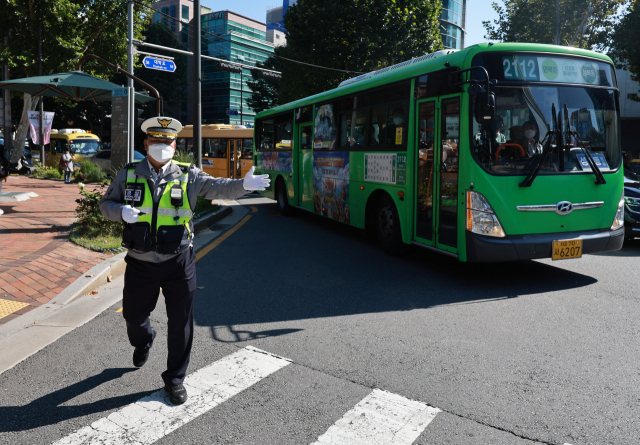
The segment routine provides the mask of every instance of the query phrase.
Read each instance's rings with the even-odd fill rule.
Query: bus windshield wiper
[[[519,187],[530,187],[537,176],[548,155],[551,150],[551,140],[550,135],[555,133],[556,139],[556,145],[558,145],[559,134],[558,125],[556,118],[555,104],[552,102],[552,121],[554,125],[554,130],[549,130],[546,135],[543,141],[543,153],[537,158],[537,162],[533,164],[527,176],[519,185]],[[545,147],[544,145],[544,140],[548,141]]]
[[[543,153],[537,155],[536,162],[532,164],[527,176],[524,181],[519,184],[520,187],[530,187],[537,176],[549,153],[552,151],[551,146],[551,139],[549,136],[554,132],[549,131],[543,140],[541,145],[543,146]]]
[[[580,147],[585,156],[587,161],[589,165],[596,177],[596,181],[595,184],[598,185],[607,184],[602,173],[596,164],[591,154],[587,148],[579,137],[577,131],[573,130],[572,131],[569,126],[568,134],[574,137],[577,143]],[[568,109],[565,103],[565,116],[569,117],[568,116]]]

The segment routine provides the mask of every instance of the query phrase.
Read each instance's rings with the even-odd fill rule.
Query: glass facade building
[[[202,54],[254,67],[257,62],[264,62],[274,50],[274,45],[266,40],[266,25],[229,11],[221,11],[202,16]],[[246,82],[252,79],[250,69],[243,69],[242,74],[216,70],[217,62],[203,59],[202,68],[204,76],[202,87],[202,124],[220,123],[253,126],[255,113],[246,103],[251,94]],[[223,40],[215,36],[220,36]]]
[[[464,49],[464,34],[466,15],[466,4],[467,0],[442,0],[442,8],[440,18],[440,32],[445,49]]]

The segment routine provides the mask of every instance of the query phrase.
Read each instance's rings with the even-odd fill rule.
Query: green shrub
[[[182,150],[176,150],[176,151],[172,160],[176,162],[181,162],[190,164],[195,162],[194,158],[192,154]]]
[[[98,187],[90,191],[86,188],[84,184],[80,183],[79,186],[82,197],[76,200],[78,204],[76,211],[78,218],[77,224],[79,228],[91,228],[91,230],[99,232],[105,235],[122,236],[122,223],[109,221],[101,213],[99,207],[99,202],[106,190],[106,185],[102,184]]]
[[[42,166],[39,162],[34,165],[35,169],[31,176],[38,178],[51,179],[63,179],[64,174],[61,168],[59,167]]]
[[[107,175],[98,167],[89,160],[83,160],[80,164],[80,170],[75,172],[74,175],[75,179],[80,182],[102,182],[104,183],[107,179]]]

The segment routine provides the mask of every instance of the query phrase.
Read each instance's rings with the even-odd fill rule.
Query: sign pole
[[[240,71],[241,77],[240,90],[241,94],[240,111],[241,126],[242,124],[243,126],[243,70]]]
[[[132,78],[128,77],[129,96],[128,99],[129,103],[128,106],[127,151],[127,162],[130,163],[134,161],[135,127],[135,97],[134,82]],[[128,41],[129,39],[127,54],[128,52],[128,72],[133,76],[134,66],[134,49],[133,45],[134,31],[134,4],[133,0],[128,0]]]
[[[193,50],[194,56],[194,60],[193,81],[194,85],[193,116],[193,147],[198,169],[202,167],[202,151],[201,122],[202,118],[201,113],[201,75],[202,77],[201,66],[201,11],[200,0],[194,0],[194,40],[193,38],[194,46]]]

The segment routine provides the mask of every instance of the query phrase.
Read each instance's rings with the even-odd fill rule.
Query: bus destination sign
[[[549,57],[542,57],[518,54],[502,57],[502,63],[504,78],[507,81],[520,81],[566,83],[593,85],[599,85],[601,74],[596,66],[598,64],[587,60],[582,60],[577,58]]]

